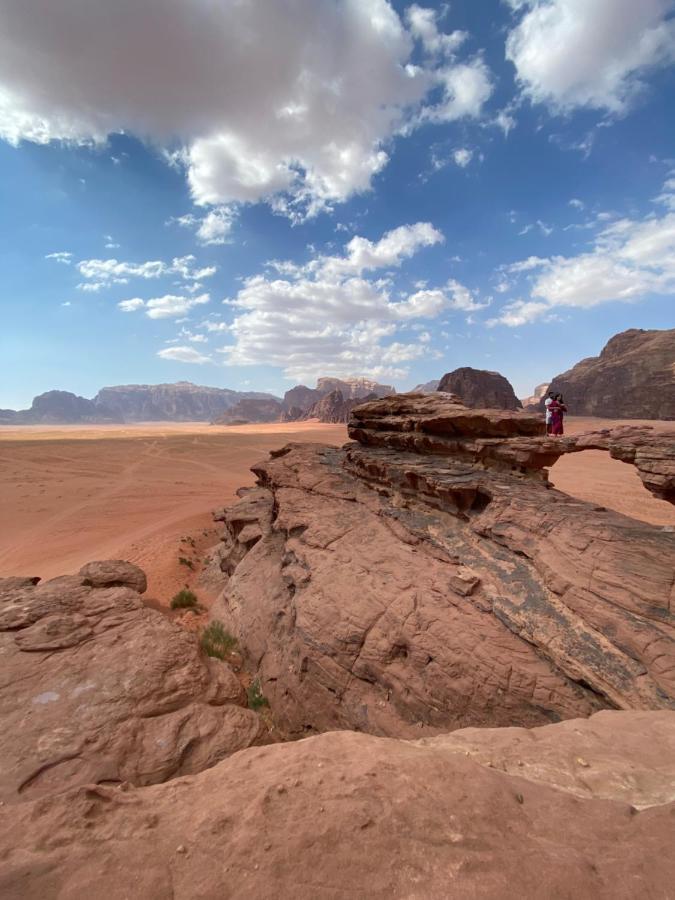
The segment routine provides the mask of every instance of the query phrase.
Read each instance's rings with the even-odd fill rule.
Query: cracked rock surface
[[[292,735],[349,727],[379,735],[417,737],[467,726],[534,725],[591,714],[601,709],[673,709],[675,705],[675,534],[563,495],[547,485],[544,464],[586,445],[581,437],[558,442],[541,435],[541,419],[519,412],[466,409],[450,395],[396,395],[357,407],[349,432],[358,441],[341,449],[292,443],[254,468],[259,484],[226,514],[233,521],[249,522],[252,496],[261,511],[254,539],[243,546],[234,528],[227,526],[221,568],[229,578],[213,611],[238,637],[282,728]],[[592,447],[604,443],[635,462],[640,452],[640,437],[632,434],[586,436]],[[661,435],[661,459],[669,459],[675,443]]]
[[[258,716],[246,708],[241,684],[226,664],[202,657],[194,637],[158,612],[145,607],[136,588],[145,586],[145,576],[139,568],[127,562],[107,561],[86,564],[78,575],[59,577],[43,583],[34,578],[0,578],[0,760],[0,799],[6,803],[35,798],[87,782],[151,784],[207,767],[258,740],[260,726]]]

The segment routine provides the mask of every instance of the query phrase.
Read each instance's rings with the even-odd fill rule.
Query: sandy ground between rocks
[[[218,428],[202,423],[154,423],[123,426],[30,426],[0,429],[0,575],[39,575],[45,578],[72,572],[91,559],[126,558],[140,565],[149,575],[148,595],[165,604],[182,585],[194,583],[194,573],[178,559],[192,559],[197,569],[204,549],[217,541],[210,510],[233,501],[237,487],[255,483],[249,467],[273,449],[291,441],[309,441],[339,445],[347,439],[346,426],[307,422]],[[573,495],[659,525],[675,525],[675,507],[650,497],[632,468],[597,450],[563,457],[552,469],[551,478],[556,487]],[[640,424],[584,418],[568,419],[568,434],[619,424]],[[660,430],[674,428],[672,423],[647,422]],[[190,537],[195,545],[181,540]]]

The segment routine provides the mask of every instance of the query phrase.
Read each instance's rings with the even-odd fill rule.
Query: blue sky
[[[36,393],[57,387],[90,397],[105,384],[186,380],[238,389],[282,391],[322,375],[365,375],[406,389],[464,364],[501,371],[521,394],[600,349],[609,337],[624,328],[675,328],[675,3],[665,0],[488,0],[414,5],[383,0],[279,0],[273,5],[244,0],[119,0],[63,0],[56,9],[38,0],[5,0],[0,11],[0,302],[2,306],[0,407],[25,407]]]

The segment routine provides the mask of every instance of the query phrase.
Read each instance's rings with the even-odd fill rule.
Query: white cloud
[[[170,318],[177,318],[183,316],[190,311],[193,307],[205,304],[210,301],[210,297],[208,293],[195,297],[189,297],[174,295],[165,295],[161,297],[148,300],[145,304],[146,314],[149,318],[155,319]]]
[[[134,298],[121,301],[117,304],[119,309],[124,312],[134,312],[144,307],[145,301],[140,298]]]
[[[200,217],[193,214],[189,214],[169,219],[166,224],[174,224],[193,229],[200,244],[205,245],[220,245],[228,243],[236,216],[236,210],[234,205],[217,207],[211,210],[205,215]]]
[[[536,272],[530,288],[530,299],[516,301],[507,305],[490,324],[520,325],[534,320],[559,308],[590,308],[609,302],[635,302],[650,294],[675,295],[675,212],[671,212],[670,202],[675,196],[666,183],[662,197],[663,204],[669,211],[660,216],[650,215],[642,219],[620,219],[604,226],[595,237],[593,247],[588,251],[572,257],[531,258],[505,267],[510,273]]]
[[[190,0],[87,0],[60,0],[58,23],[37,14],[25,0],[4,0],[0,14],[0,135],[7,140],[102,142],[112,133],[131,133],[167,149],[166,160],[185,170],[195,203],[220,207],[233,203],[268,201],[290,215],[306,215],[370,188],[372,177],[388,163],[386,147],[391,138],[420,121],[447,121],[478,116],[491,91],[491,75],[481,59],[450,61],[447,54],[458,50],[463,36],[441,34],[434,15],[419,8],[407,29],[388,0],[279,0],[273,3]],[[427,50],[423,65],[411,64],[416,38]],[[443,100],[419,115],[428,97],[440,84]]]
[[[453,156],[454,161],[457,166],[464,168],[471,162],[474,152],[466,148],[461,148],[454,151]]]
[[[114,238],[110,235],[104,235],[105,245],[105,249],[119,249],[120,245],[119,243],[115,242]]]
[[[547,103],[557,109],[569,109],[581,105],[622,113],[642,86],[640,76],[647,68],[666,64],[675,60],[675,21],[668,17],[673,7],[672,0],[514,0],[507,0],[513,8],[526,10],[522,19],[509,34],[506,45],[506,56],[514,64],[523,92],[535,102]]]
[[[165,360],[176,361],[185,363],[202,364],[212,362],[211,358],[198,352],[194,348],[187,346],[175,346],[163,349],[157,352],[157,356]]]
[[[449,34],[441,33],[438,28],[438,15],[435,10],[421,7],[414,3],[406,11],[406,18],[413,36],[421,42],[426,52],[432,55],[453,55],[468,37],[468,32],[456,30]]]
[[[127,284],[131,278],[154,279],[174,274],[189,282],[194,282],[213,276],[217,270],[215,266],[195,268],[195,257],[191,255],[174,258],[170,264],[157,260],[134,263],[119,261],[115,258],[103,260],[99,259],[83,260],[77,263],[77,269],[87,281],[78,284],[78,288],[85,291],[98,291],[116,284]]]
[[[72,262],[73,253],[71,252],[59,251],[61,252],[54,252],[46,255],[44,259],[51,259],[59,263],[70,265]]]
[[[382,277],[382,271],[396,268],[421,248],[432,246],[444,239],[428,222],[392,229],[377,242],[358,236],[349,241],[342,256],[321,256],[304,266],[278,262],[273,265],[284,277],[257,275],[247,279],[235,298],[225,302],[236,311],[228,329],[233,341],[221,349],[228,364],[245,365],[262,364],[282,367],[287,377],[301,380],[321,374],[349,375],[355,372],[373,377],[403,377],[407,371],[405,364],[427,352],[424,341],[418,337],[414,342],[397,340],[399,330],[417,320],[434,318],[445,310],[479,308],[469,293],[457,282],[449,282],[444,288],[419,290],[393,300],[390,294],[391,280]]]
[[[584,202],[577,198],[573,198],[569,200],[569,205],[574,208],[580,211],[584,210],[585,206]]]

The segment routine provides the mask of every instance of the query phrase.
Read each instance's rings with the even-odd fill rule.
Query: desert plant
[[[225,630],[223,625],[220,621],[216,620],[208,625],[202,633],[200,640],[201,649],[209,656],[224,660],[229,653],[235,648],[237,643],[236,639]]]
[[[257,710],[269,705],[269,703],[262,693],[259,679],[254,679],[249,686],[247,690],[248,704],[250,709]]]
[[[192,609],[196,608],[198,604],[198,598],[193,592],[188,589],[182,589],[173,597],[170,604],[172,609],[181,609],[185,608]]]
[[[195,568],[194,567],[193,562],[190,560],[182,556],[179,556],[179,564],[186,566],[191,569]]]

